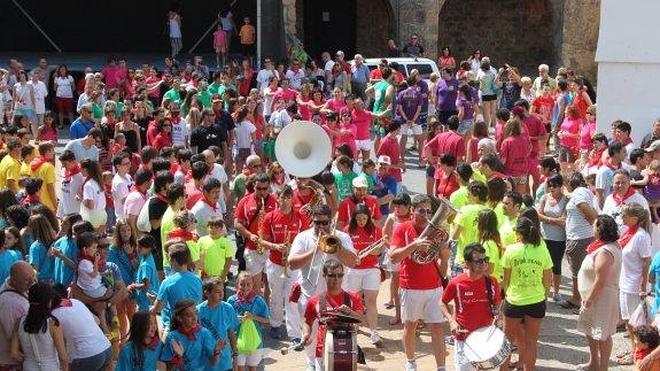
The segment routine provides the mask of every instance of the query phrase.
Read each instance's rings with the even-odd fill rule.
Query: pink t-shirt
[[[342,100],[341,100],[332,99],[327,102],[328,108],[337,113],[339,113],[342,109],[346,107],[346,103]]]
[[[390,157],[392,165],[400,166],[401,159],[400,153],[400,149],[398,141],[394,138],[388,135],[382,139],[379,147],[377,151],[377,156],[385,155]],[[390,167],[389,170],[388,175],[393,176],[398,183],[402,181],[401,169],[392,167]]]
[[[370,139],[370,131],[372,115],[371,111],[364,110],[360,110],[354,109],[351,116],[351,121],[356,127],[356,140],[366,140]]]
[[[287,90],[282,89],[278,92],[275,95],[275,100],[282,99],[288,104],[289,102],[294,101],[297,95],[296,91],[289,88],[285,89]]]
[[[213,33],[214,41],[214,47],[217,48],[225,48],[226,46],[226,38],[225,31],[223,30],[218,30]]]
[[[531,147],[529,137],[524,135],[517,136],[512,136],[505,138],[502,142],[500,150],[500,157],[507,171],[507,175],[512,176],[520,176],[526,174],[528,169],[527,163]]]
[[[117,87],[117,83],[116,74],[119,69],[118,67],[105,67],[101,72],[105,80],[106,86],[108,89]]]
[[[584,125],[583,125],[580,131],[580,141],[579,145],[580,149],[584,149],[589,150],[591,149],[593,144],[592,137],[596,131],[596,122],[588,122]]]
[[[311,116],[312,118],[310,107],[306,105],[298,105],[298,111],[302,119],[307,121],[311,120]],[[301,96],[299,100],[306,103],[310,101],[309,97],[305,98]]]
[[[573,119],[565,118],[560,127],[560,133],[562,132],[566,133],[575,134],[581,133],[580,132],[581,119]],[[579,139],[576,137],[570,136],[560,137],[560,145],[564,147],[572,149],[576,149],[578,145]]]

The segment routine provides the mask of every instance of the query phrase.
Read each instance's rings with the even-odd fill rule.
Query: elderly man
[[[368,67],[364,64],[364,60],[361,54],[356,54],[354,57],[354,62],[351,68],[351,90],[353,94],[365,100],[366,98],[365,90],[369,81],[370,71]]]
[[[612,183],[612,193],[608,195],[605,199],[602,211],[603,214],[611,216],[616,220],[620,236],[625,230],[622,218],[622,212],[623,206],[633,203],[638,203],[648,210],[649,208],[649,204],[644,196],[631,187],[631,179],[628,171],[624,169],[619,169],[614,172]]]
[[[92,119],[92,105],[85,103],[80,109],[80,116],[71,124],[70,129],[70,140],[84,138],[90,130],[95,126],[95,122]]]
[[[0,289],[0,317],[0,370],[11,370],[18,369],[19,363],[10,357],[10,348],[11,338],[14,333],[18,321],[27,314],[29,303],[27,297],[28,290],[35,281],[35,271],[26,261],[18,261],[11,266],[10,275]]]
[[[542,85],[546,84],[553,90],[557,88],[557,83],[555,79],[549,76],[549,66],[546,64],[542,64],[538,66],[539,76],[535,78],[532,89],[537,92],[542,91]]]

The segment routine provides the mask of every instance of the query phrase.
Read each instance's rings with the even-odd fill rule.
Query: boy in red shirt
[[[457,370],[475,370],[464,354],[464,341],[471,332],[479,328],[492,325],[495,317],[499,312],[498,308],[501,302],[500,289],[497,280],[488,273],[489,261],[483,246],[478,243],[472,243],[465,247],[464,253],[465,271],[451,280],[445,290],[440,303],[440,308],[446,318],[450,318],[450,329],[455,339],[454,352],[454,358]],[[450,311],[448,304],[453,301],[456,309],[454,313]]]

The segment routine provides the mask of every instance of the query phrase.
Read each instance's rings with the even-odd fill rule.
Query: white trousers
[[[289,278],[283,278],[284,267],[274,263],[268,260],[266,264],[266,271],[270,293],[270,313],[271,311],[270,323],[271,327],[278,327],[286,323],[287,333],[290,338],[302,338],[302,316],[297,303],[293,303],[289,301],[289,296],[293,284],[298,281],[299,271],[288,271]],[[286,318],[284,318],[284,311],[286,308]]]
[[[321,369],[317,363],[318,359],[316,356],[316,349],[318,333],[318,321],[314,321],[311,331],[310,340],[311,338],[310,344],[305,346],[305,352],[306,354],[308,367],[312,367],[316,368],[320,371]],[[298,303],[300,309],[300,313],[304,313],[306,305],[310,297],[306,297],[305,295],[301,295]]]

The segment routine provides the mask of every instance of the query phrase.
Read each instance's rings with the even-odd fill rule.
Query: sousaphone
[[[331,141],[327,133],[318,125],[310,121],[295,121],[281,129],[275,143],[275,154],[278,162],[287,173],[293,176],[305,178],[313,177],[323,171],[331,159],[332,151],[332,146]]]

